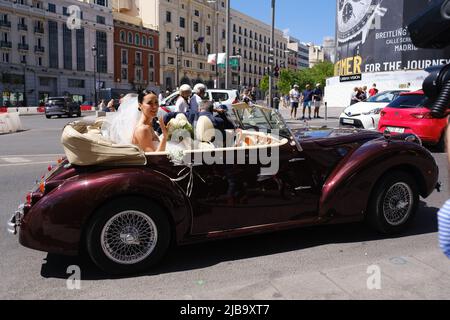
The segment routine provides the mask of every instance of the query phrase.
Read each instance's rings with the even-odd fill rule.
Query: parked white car
[[[390,91],[384,91],[366,100],[347,107],[341,115],[339,121],[341,126],[348,126],[372,130],[378,130],[378,126],[382,109],[399,96],[403,92],[407,92],[410,90],[394,90]]]
[[[206,93],[208,96],[208,100],[214,102],[214,106],[217,107],[220,105],[232,106],[231,105],[239,102],[239,94],[237,90],[208,89]],[[158,113],[158,117],[163,116],[170,112],[175,112],[175,105],[177,100],[179,96],[179,92],[175,92],[170,95],[164,99],[160,105],[160,108]]]

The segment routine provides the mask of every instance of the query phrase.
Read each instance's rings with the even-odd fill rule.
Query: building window
[[[149,37],[148,40],[148,46],[151,48],[155,47],[154,46],[154,41],[153,37]]]
[[[121,30],[123,31],[120,31],[120,41],[122,42],[126,42],[126,35],[125,31]]]
[[[130,32],[128,32],[128,42],[129,44],[133,44],[133,34]]]
[[[2,62],[7,63],[9,63],[10,59],[9,58],[9,53],[5,52],[3,52],[2,55]]]
[[[194,10],[194,15],[198,17],[200,16],[200,14],[199,10]]]
[[[175,59],[172,57],[168,57],[168,65],[174,65],[175,63]]]
[[[49,26],[49,67],[52,68],[59,68],[59,62],[58,64],[59,59],[58,48],[58,23],[54,21],[50,21],[48,22]]]
[[[138,66],[142,66],[142,53],[140,52],[136,52],[135,55],[135,65]]]
[[[207,36],[210,36],[211,34],[211,27],[210,26],[206,26],[206,32]]]
[[[147,46],[147,37],[146,36],[142,36],[142,43],[141,41],[142,45],[143,46]]]
[[[138,67],[135,71],[135,78],[137,82],[141,82],[142,80],[142,70],[139,68]]]
[[[149,60],[148,62],[149,68],[153,68],[155,67],[154,60],[154,56],[153,54],[149,54]]]
[[[170,23],[171,21],[171,13],[172,12],[168,11],[166,13],[166,22]]]
[[[184,17],[180,17],[180,28],[185,28],[185,18]]]
[[[155,81],[154,72],[155,71],[151,70],[149,72],[149,82],[153,82]]]
[[[121,61],[122,65],[127,65],[128,63],[128,50],[124,49],[125,50],[121,50]]]
[[[68,70],[72,70],[72,30],[68,29],[66,24],[63,24],[63,65],[64,69]]]
[[[96,4],[101,6],[108,7],[108,0],[95,0],[95,2]]]
[[[49,3],[48,6],[48,11],[54,13],[56,13],[56,5],[51,3]]]
[[[80,71],[85,71],[85,33],[84,28],[82,28],[76,30],[76,43],[77,49],[76,47],[77,55],[77,70]]]
[[[193,24],[194,33],[195,32],[199,32],[199,23],[194,21]]]
[[[103,73],[107,73],[107,32],[97,31],[96,34],[96,41],[98,50],[97,57],[98,65],[97,63],[98,72]]]
[[[140,45],[140,38],[139,34],[136,33],[135,36],[135,45],[138,46]]]
[[[85,82],[84,80],[76,79],[68,79],[68,86],[74,88],[85,88]]]
[[[121,77],[123,80],[127,80],[128,78],[128,69],[126,68],[121,68]]]
[[[97,23],[105,25],[103,24],[106,24],[106,20],[105,17],[101,16],[97,16],[96,20],[97,22]]]
[[[171,37],[172,33],[171,32],[167,32],[166,37],[166,46],[169,50],[170,49],[172,48],[172,44]]]
[[[38,66],[42,66],[43,62],[42,64],[42,57],[38,57],[37,62]]]

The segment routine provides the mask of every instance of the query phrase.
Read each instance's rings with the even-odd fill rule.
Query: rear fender
[[[435,160],[429,152],[418,144],[401,141],[388,141],[382,138],[367,142],[344,158],[329,177],[323,187],[319,207],[319,217],[326,218],[335,215],[342,218],[355,217],[359,215],[363,218],[374,187],[381,177],[392,170],[402,170],[412,175],[417,182],[422,197],[428,197],[435,189],[439,173]]]

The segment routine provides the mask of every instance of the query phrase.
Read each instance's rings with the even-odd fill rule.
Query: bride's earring
[[[138,110],[141,111],[143,110],[139,107]]]

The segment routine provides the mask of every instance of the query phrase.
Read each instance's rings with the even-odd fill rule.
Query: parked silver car
[[[70,97],[50,97],[46,100],[45,107],[45,115],[48,120],[53,116],[57,116],[60,117],[64,115],[71,117],[74,115],[81,118],[81,108],[79,104],[74,102]]]

